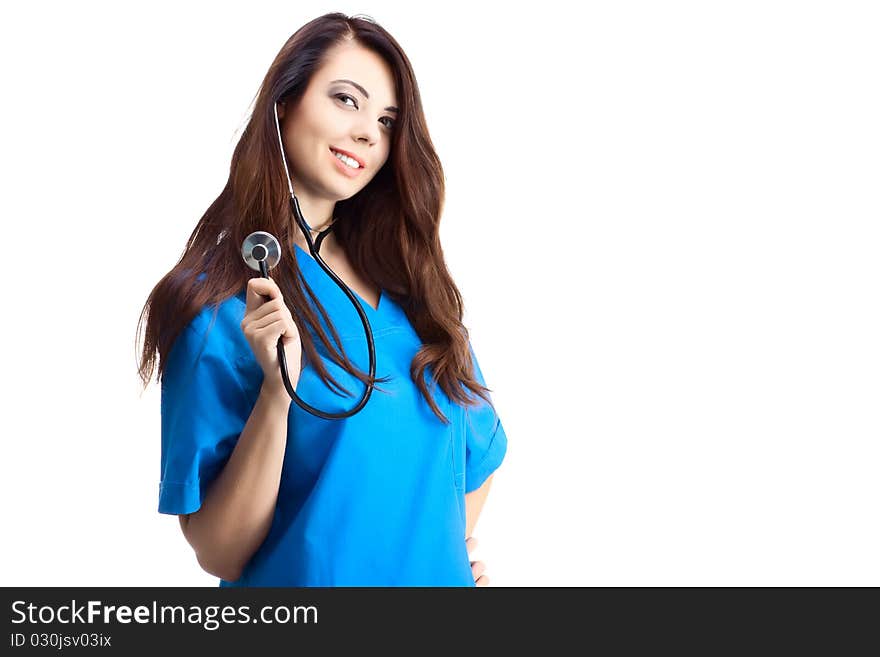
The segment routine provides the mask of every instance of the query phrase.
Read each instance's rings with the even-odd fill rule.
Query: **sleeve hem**
[[[472,467],[466,468],[465,483],[465,494],[475,491],[482,486],[489,477],[501,464],[506,454],[507,448],[507,438],[502,426],[499,422],[498,428],[491,441],[486,453],[479,463]]]
[[[177,515],[192,513],[198,510],[201,506],[200,482],[185,483],[165,481],[160,483],[158,513]]]

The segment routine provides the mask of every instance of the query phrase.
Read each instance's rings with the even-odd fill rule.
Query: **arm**
[[[494,474],[489,476],[483,484],[477,489],[465,495],[466,513],[466,529],[465,538],[470,537],[476,524],[489,491]]]
[[[271,526],[279,488],[287,435],[288,414],[291,400],[286,391],[269,390],[264,386],[228,461],[207,492],[201,507],[194,513],[179,516],[183,533],[195,552],[200,566],[207,572],[228,581],[234,581],[239,578],[245,565],[266,537]]]

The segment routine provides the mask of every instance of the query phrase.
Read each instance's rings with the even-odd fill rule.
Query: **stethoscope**
[[[306,240],[311,255],[318,264],[345,294],[358,313],[366,334],[369,357],[369,374],[371,379],[375,378],[376,365],[375,346],[370,323],[363,308],[348,287],[319,256],[320,245],[332,226],[319,233],[317,240],[313,242],[311,235],[312,230],[303,215],[294,192],[285,155],[278,116],[276,103],[274,109],[277,133],[289,189],[291,206],[297,222]],[[258,271],[263,278],[269,278],[269,270],[277,266],[281,257],[281,247],[279,241],[271,233],[258,231],[246,236],[242,246],[242,256],[246,264],[251,268]],[[277,345],[277,352],[282,380],[286,390],[292,399],[302,409],[318,417],[326,419],[343,419],[354,415],[364,407],[373,391],[372,384],[367,384],[360,400],[350,411],[335,413],[324,412],[310,405],[298,396],[289,378],[285,351],[283,345],[283,338],[279,338]]]

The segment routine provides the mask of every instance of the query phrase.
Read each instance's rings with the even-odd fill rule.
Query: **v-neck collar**
[[[305,263],[305,267],[315,274],[318,280],[325,286],[329,286],[336,291],[337,295],[344,295],[337,284],[333,281],[310,254],[294,242],[294,250],[297,256],[298,263]],[[376,308],[374,308],[358,293],[348,285],[348,288],[364,308],[366,312],[374,317],[382,316],[385,305],[387,305],[385,290],[381,288]],[[313,276],[309,281],[310,285],[315,285]],[[347,298],[344,298],[344,303],[351,305]],[[320,301],[324,302],[323,297]]]

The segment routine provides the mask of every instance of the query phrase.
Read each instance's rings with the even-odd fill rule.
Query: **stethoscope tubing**
[[[310,227],[302,214],[298,200],[294,193],[285,156],[278,117],[276,102],[275,107],[275,118],[281,152],[289,188],[291,208],[298,225],[304,236],[310,252],[315,261],[343,292],[357,312],[363,326],[368,349],[369,363],[369,377],[375,379],[376,365],[375,344],[370,322],[362,306],[344,281],[324,262],[319,253],[321,243],[328,232],[329,228],[320,233],[316,244],[312,239]],[[368,383],[358,403],[351,410],[340,412],[326,412],[312,406],[298,396],[290,380],[282,335],[277,342],[277,353],[282,380],[286,390],[291,398],[299,407],[313,415],[327,420],[342,419],[353,416],[365,406],[372,393],[373,385]],[[268,266],[264,258],[259,260],[260,275],[264,278],[269,278]]]

